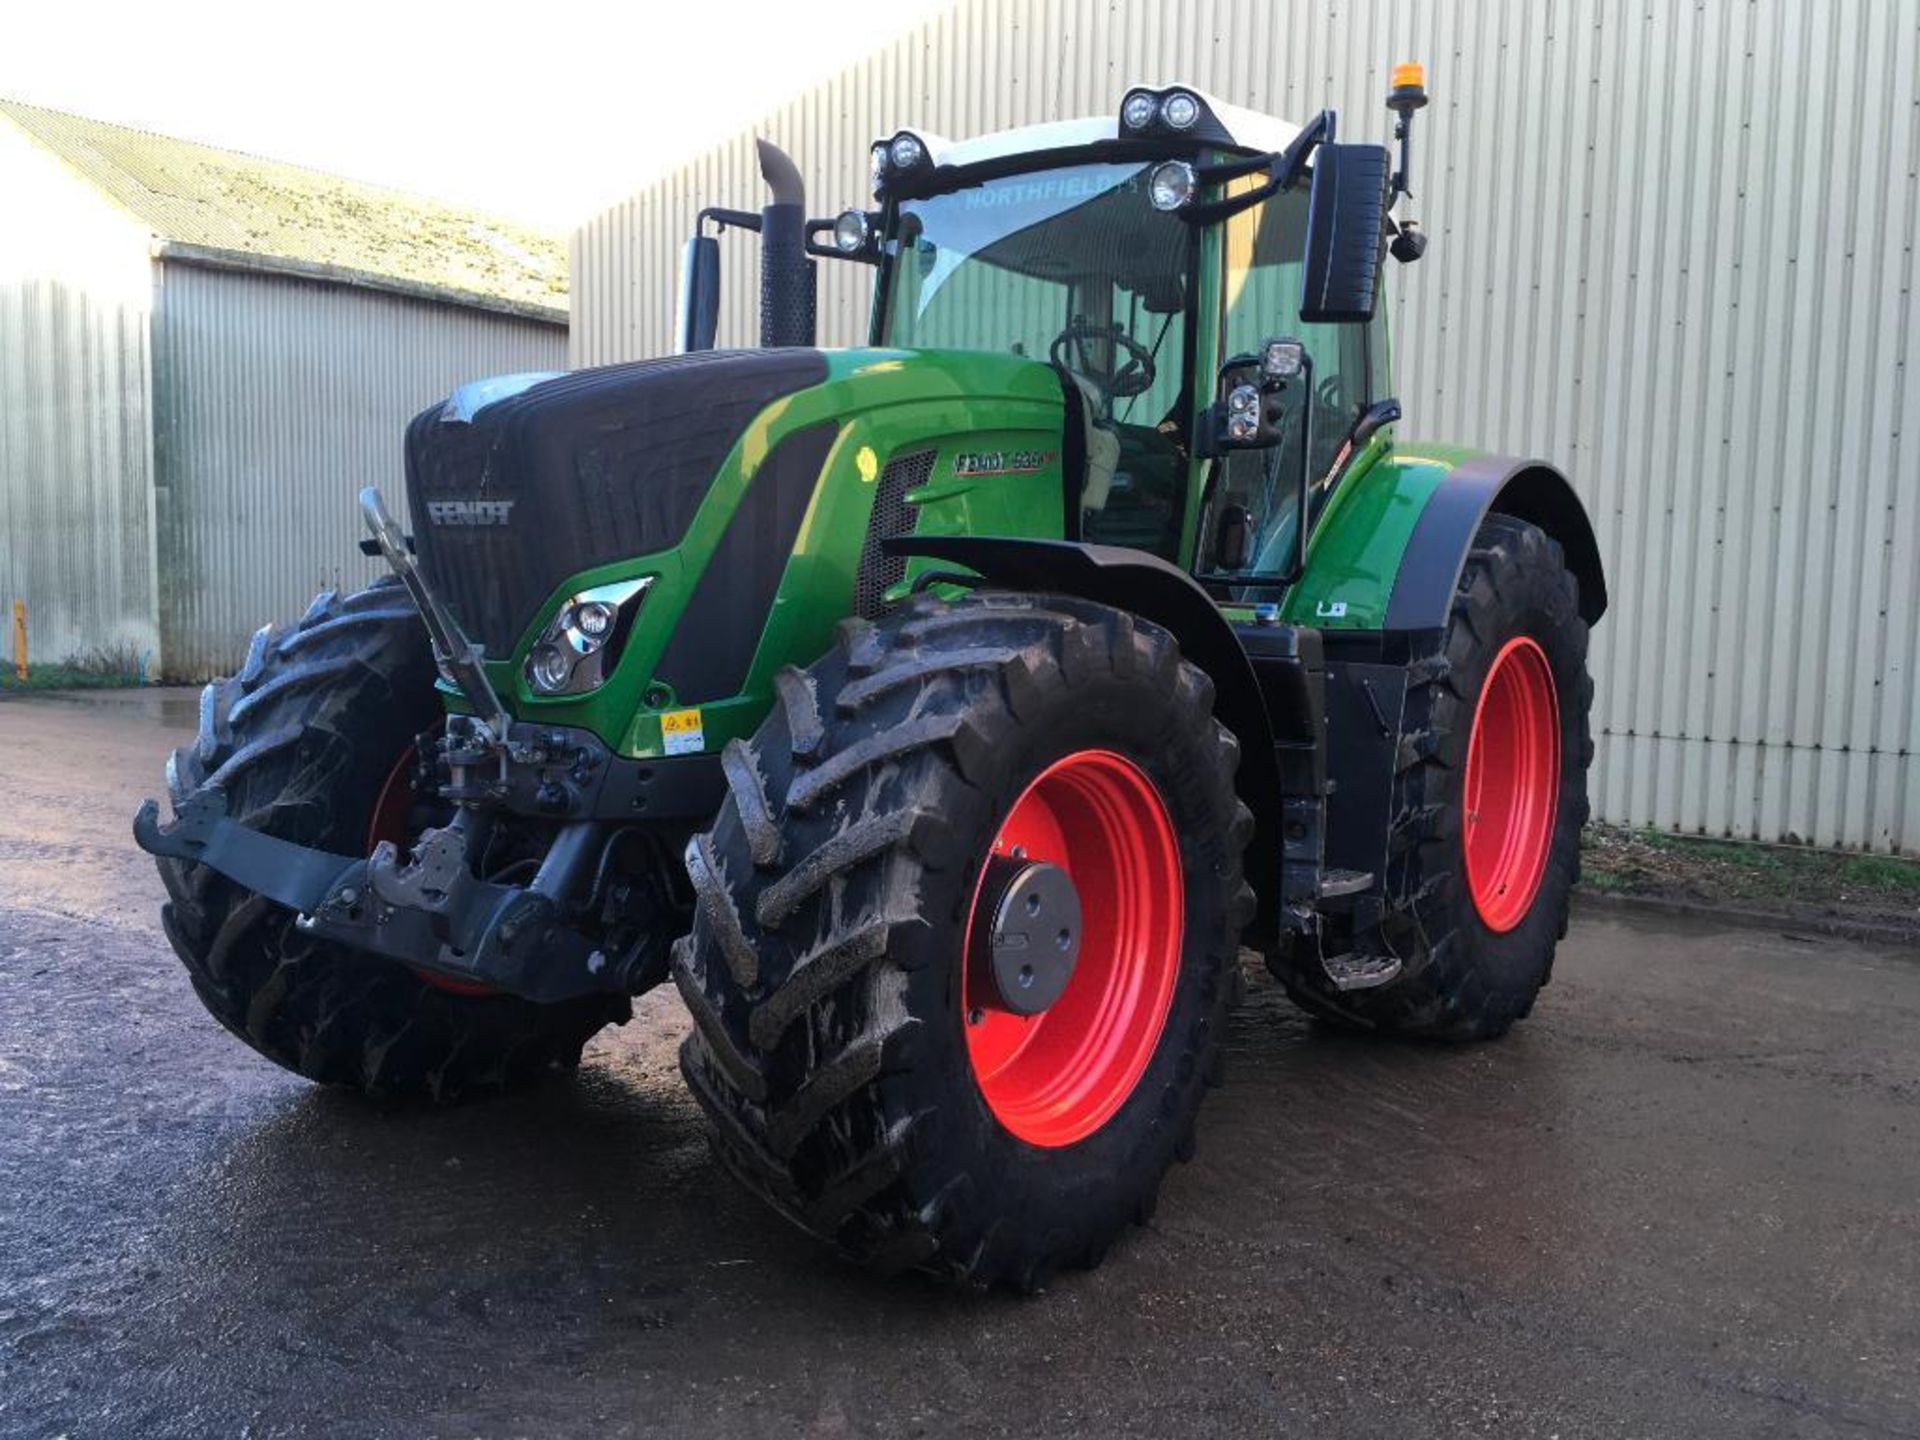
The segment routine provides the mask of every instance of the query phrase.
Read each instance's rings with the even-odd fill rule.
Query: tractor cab
[[[1287,583],[1295,566],[1303,476],[1326,481],[1343,446],[1372,405],[1387,399],[1385,316],[1378,310],[1305,322],[1300,316],[1312,197],[1305,157],[1331,129],[1330,121],[1309,132],[1226,105],[1195,90],[1131,90],[1116,117],[1033,126],[957,145],[903,131],[873,148],[879,212],[837,233],[869,235],[879,263],[870,339],[878,347],[993,350],[1045,360],[1062,376],[1083,459],[1076,518],[1082,539],[1154,553],[1237,592]],[[1231,394],[1229,361],[1285,339],[1303,354],[1301,376],[1263,396],[1262,445],[1235,445],[1214,409]],[[1372,296],[1373,282],[1356,275],[1350,283]],[[1366,197],[1383,210],[1384,191]]]
[[[1377,271],[1387,240],[1408,260],[1423,248],[1417,228],[1388,214],[1405,181],[1381,147],[1337,144],[1331,111],[1302,128],[1228,104],[1188,86],[1131,88],[1113,116],[1036,124],[957,143],[909,129],[874,142],[870,157],[876,209],[847,211],[831,223],[832,245],[812,241],[830,222],[807,222],[810,252],[868,262],[877,268],[868,340],[873,347],[921,352],[986,352],[1044,361],[1058,374],[1065,402],[1066,538],[1143,551],[1188,569],[1222,599],[1271,599],[1299,575],[1307,528],[1364,438],[1394,416]],[[1404,118],[1426,101],[1417,73],[1398,74],[1392,104]],[[708,210],[708,217],[773,233],[774,218]],[[718,289],[689,265],[689,295]],[[1257,364],[1270,353],[1296,369],[1283,376]],[[711,328],[686,336],[688,349],[711,343]],[[812,277],[776,273],[810,293]]]

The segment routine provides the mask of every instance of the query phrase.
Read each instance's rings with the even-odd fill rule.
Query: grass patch
[[[1842,880],[1849,886],[1911,897],[1920,903],[1920,863],[1900,858],[1876,855],[1851,855],[1842,857],[1839,869]]]
[[[24,682],[10,662],[0,666],[0,692],[54,690],[58,689],[130,687],[145,684],[151,679],[146,658],[131,647],[110,647],[90,651],[53,664],[29,664]]]
[[[1583,886],[1600,893],[1642,895],[1788,912],[1802,910],[1896,917],[1910,923],[1920,916],[1920,861],[1901,857],[1691,837],[1666,832],[1594,825],[1583,836]]]

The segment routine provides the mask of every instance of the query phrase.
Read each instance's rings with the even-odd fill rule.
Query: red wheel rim
[[[1164,802],[1146,774],[1130,760],[1109,751],[1084,749],[1053,763],[1024,789],[994,837],[992,852],[1052,863],[1068,872],[1080,896],[1083,930],[1078,960],[1063,995],[1041,1015],[1021,1016],[1000,1006],[989,965],[965,961],[962,1004],[969,1059],[981,1093],[998,1122],[1022,1141],[1047,1148],[1071,1145],[1100,1129],[1132,1094],[1156,1051],[1173,999],[1184,932],[1184,882],[1177,836]],[[985,864],[970,907],[965,954],[975,954],[974,929],[990,924],[993,897],[982,897]]]
[[[408,745],[389,773],[378,796],[369,825],[366,848],[369,857],[381,841],[388,841],[403,852],[413,839],[411,819],[417,791],[413,779],[418,753],[416,745]],[[478,982],[462,980],[415,968],[413,973],[434,987],[456,995],[477,996],[495,994],[492,987]]]
[[[369,825],[365,852],[370,856],[381,841],[388,841],[403,851],[412,839],[410,819],[416,796],[413,774],[417,761],[417,747],[409,744],[390,770],[377,799]]]
[[[1511,930],[1527,915],[1541,883],[1552,844],[1560,767],[1560,717],[1552,671],[1538,642],[1521,635],[1508,641],[1494,658],[1475,709],[1465,771],[1463,840],[1467,875],[1473,902],[1483,923],[1496,933]]]

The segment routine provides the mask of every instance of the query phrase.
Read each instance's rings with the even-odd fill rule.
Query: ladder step
[[[1343,992],[1374,988],[1390,982],[1399,976],[1403,965],[1397,956],[1368,956],[1349,953],[1343,955],[1323,957],[1323,967],[1336,989]]]
[[[1322,899],[1349,896],[1364,892],[1373,887],[1374,877],[1371,872],[1339,869],[1328,869],[1321,874],[1319,894]]]

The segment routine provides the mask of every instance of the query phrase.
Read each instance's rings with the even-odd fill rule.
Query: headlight
[[[858,255],[868,246],[869,228],[866,215],[858,210],[848,210],[837,217],[834,227],[834,245],[842,254]]]
[[[1230,440],[1240,443],[1251,443],[1257,439],[1261,425],[1259,392],[1253,385],[1239,385],[1230,391],[1227,400],[1227,435]]]
[[[1121,113],[1122,123],[1127,129],[1144,130],[1150,126],[1155,118],[1158,106],[1155,97],[1148,92],[1137,91],[1124,98]]]
[[[612,671],[641,600],[653,577],[645,577],[597,587],[578,593],[562,604],[529,653],[524,670],[529,686],[539,695],[579,694],[598,688]]]
[[[1196,97],[1184,91],[1176,91],[1166,97],[1160,107],[1160,114],[1170,128],[1177,130],[1187,130],[1195,124],[1200,114],[1200,103]]]
[[[870,176],[872,193],[877,196],[881,193],[888,164],[889,154],[889,146],[885,141],[874,142],[870,152]]]
[[[529,677],[536,689],[549,693],[565,692],[574,672],[575,657],[559,644],[543,643],[534,650],[528,661]]]
[[[589,640],[604,640],[611,632],[618,612],[614,606],[602,600],[588,600],[573,605],[573,625]]]
[[[889,154],[893,167],[904,170],[910,170],[921,164],[926,157],[926,149],[915,135],[903,133],[893,139],[889,148]]]
[[[1197,176],[1193,166],[1183,161],[1166,161],[1155,167],[1149,177],[1149,197],[1154,208],[1163,211],[1176,211],[1193,199],[1198,187]]]

